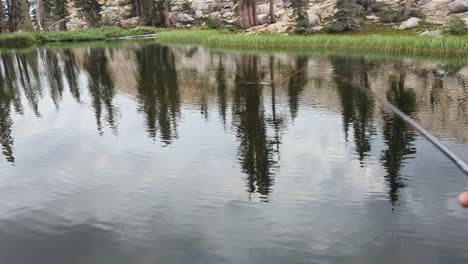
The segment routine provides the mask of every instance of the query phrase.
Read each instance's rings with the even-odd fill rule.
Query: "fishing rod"
[[[437,138],[420,125],[414,120],[388,101],[384,99],[377,96],[374,92],[369,89],[365,89],[366,93],[371,95],[388,110],[396,115],[404,121],[415,129],[433,145],[439,150],[448,158],[468,177],[468,166],[466,162],[455,154],[449,149]]]
[[[393,113],[415,129],[425,138],[440,151],[448,158],[468,177],[468,166],[466,162],[455,154],[448,148],[437,138],[420,125],[414,120],[394,105],[388,101],[378,96],[375,92],[370,89],[361,88],[360,90],[364,91],[366,94],[375,99],[385,107],[389,111]],[[285,81],[296,75],[307,68],[306,66],[299,69],[288,76],[284,79],[280,81],[280,83]]]

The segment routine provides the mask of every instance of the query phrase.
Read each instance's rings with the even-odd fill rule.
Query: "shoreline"
[[[88,29],[84,30],[68,31],[45,32],[41,33],[16,33],[0,35],[0,47],[18,47],[36,44],[41,44],[55,42],[55,43],[62,42],[79,42],[92,41],[107,40],[130,39],[135,39],[141,36],[148,39],[150,35],[154,38],[155,34],[163,30],[159,28],[145,27],[130,29],[125,29],[113,27],[102,27],[104,28]]]
[[[312,49],[320,49],[334,51],[356,51],[388,54],[411,55],[432,55],[453,56],[468,55],[468,36],[422,36],[411,34],[374,34],[370,33],[348,34],[317,34],[305,35],[267,34],[263,33],[246,35],[248,34],[222,32],[204,29],[175,30],[148,27],[144,27],[132,29],[110,28],[105,28],[71,31],[36,33],[20,33],[0,35],[0,47],[9,48],[23,47],[34,44],[98,41],[117,40],[156,39],[157,42],[175,44],[200,45],[215,48],[258,49],[281,49],[310,51]]]
[[[298,50],[319,49],[350,51],[361,51],[376,52],[388,54],[403,54],[407,55],[422,54],[443,55],[447,56],[468,55],[468,36],[442,36],[436,37],[402,34],[383,35],[349,34],[322,34],[300,35],[262,34],[254,34],[250,35],[231,33],[224,33],[212,30],[175,30],[171,31],[164,31],[159,33],[156,40],[163,43],[186,44],[200,45],[215,48],[243,48],[292,49]]]

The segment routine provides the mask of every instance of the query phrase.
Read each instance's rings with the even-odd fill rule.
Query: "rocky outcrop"
[[[171,0],[171,25],[182,28],[190,27],[195,24],[201,24],[208,19],[217,19],[226,24],[238,24],[240,20],[239,13],[239,5],[238,1],[224,0]],[[444,24],[449,13],[455,13],[463,19],[468,22],[468,0],[413,0],[413,7],[422,11],[426,21],[437,24]],[[274,13],[276,21],[281,24],[274,26],[269,26],[271,19],[269,12],[270,8],[268,0],[258,0],[258,19],[260,24],[265,24],[267,25],[254,28],[264,31],[279,30],[273,32],[287,32],[286,28],[295,23],[297,18],[290,3],[292,1],[276,0],[274,4]],[[132,9],[131,1],[125,0],[98,0],[102,6],[102,11],[100,12],[102,25],[119,25],[127,28],[141,24],[136,22],[137,18],[130,18]],[[336,0],[323,0],[317,1],[309,0],[308,6],[306,10],[309,21],[311,27],[321,27],[325,26],[332,20],[334,15],[337,11],[336,6]],[[70,29],[88,28],[88,24],[73,5],[73,0],[69,0],[69,15],[67,26]],[[402,8],[404,4],[404,0],[378,0],[387,6],[397,10]],[[368,13],[364,20],[370,23],[378,22],[381,20],[374,14]],[[406,22],[399,27],[402,29],[407,29],[417,24],[413,19]]]
[[[425,16],[425,20],[431,23],[440,24],[444,24],[447,17],[447,15],[450,11],[449,10],[449,4],[454,0],[430,0],[428,1],[419,3],[419,6]]]
[[[127,18],[131,15],[132,9],[131,1],[119,0],[98,0],[102,6],[102,10],[100,13],[103,26],[104,25],[110,26],[119,25],[120,21]]]
[[[448,5],[449,10],[453,13],[460,13],[467,12],[468,10],[468,0],[456,0]]]

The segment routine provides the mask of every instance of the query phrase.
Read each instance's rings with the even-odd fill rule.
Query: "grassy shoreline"
[[[225,33],[213,30],[202,30],[198,29],[186,30],[163,30],[156,28],[145,27],[133,29],[124,29],[112,27],[104,27],[105,28],[72,31],[37,33],[21,33],[0,35],[0,47],[23,46],[32,44],[108,40],[123,37],[153,34],[157,33],[157,41],[164,43],[170,43],[200,45],[217,48],[256,49],[277,49],[300,50],[320,49],[334,51],[354,51],[393,54],[427,54],[449,56],[468,55],[468,36],[450,36],[432,37],[404,34],[384,34],[380,35],[360,34],[320,34],[304,36],[296,35],[264,34],[249,35],[232,33]]]
[[[81,30],[37,33],[17,33],[0,35],[0,46],[15,46],[28,45],[36,43],[61,42],[93,41],[113,39],[121,37],[136,36],[140,35],[153,34],[161,31],[161,29],[146,27],[131,29],[125,29],[110,27],[104,27],[104,28]]]
[[[294,35],[264,34],[250,35],[246,35],[230,33],[224,33],[211,30],[176,30],[160,32],[157,37],[157,40],[164,43],[193,44],[219,48],[219,47],[242,48],[276,48],[299,49],[317,48],[335,50],[350,50],[391,53],[396,54],[425,54],[464,55],[468,55],[468,37],[464,36],[459,37],[451,36],[429,37],[414,35],[364,35],[360,34],[344,35],[320,34],[304,36]]]

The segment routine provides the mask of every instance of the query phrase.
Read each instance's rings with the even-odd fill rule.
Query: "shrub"
[[[208,17],[205,22],[207,27],[211,29],[218,29],[216,30],[222,29],[223,23],[222,25],[222,21],[219,18],[215,17]]]
[[[308,30],[310,27],[309,19],[307,17],[303,17],[299,19],[298,20],[296,26],[295,32],[299,34],[304,34],[308,32]]]
[[[364,10],[368,11],[371,10],[371,6],[376,3],[376,0],[357,0],[357,4],[358,4],[364,7]]]
[[[192,14],[196,14],[195,13],[194,9],[193,9],[190,1],[184,1],[181,6],[183,12],[189,14],[194,15]]]
[[[417,8],[412,8],[410,12],[410,17],[415,17],[423,19],[425,18],[425,14],[423,13],[421,9]]]
[[[391,23],[400,22],[404,20],[404,18],[402,12],[399,10],[384,10],[377,13],[376,12],[376,16],[378,16],[383,23]]]
[[[118,3],[119,6],[123,6],[130,5],[131,4],[130,0],[120,0]]]
[[[376,13],[380,12],[384,10],[386,6],[385,2],[381,1],[377,2],[376,2],[370,5],[370,8],[372,12]]]
[[[338,11],[334,14],[334,21],[330,25],[328,29],[331,32],[352,31],[360,29],[362,22],[362,18],[360,17],[363,13],[363,7],[352,0],[337,0],[337,7]]]
[[[447,21],[443,28],[443,32],[446,34],[455,35],[462,35],[467,33],[467,26],[464,20],[457,16],[453,15],[451,15],[447,20]]]

